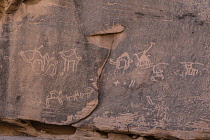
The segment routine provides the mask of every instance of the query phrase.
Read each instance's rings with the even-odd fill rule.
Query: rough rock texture
[[[210,64],[210,43],[209,34],[210,20],[209,13],[210,0],[199,0],[134,0],[130,1],[122,0],[16,0],[1,0],[0,5],[1,22],[0,29],[0,75],[1,79],[0,88],[0,117],[3,122],[16,127],[17,133],[24,133],[33,136],[45,136],[38,134],[40,129],[34,129],[32,134],[19,120],[30,121],[34,121],[48,124],[73,126],[80,129],[104,132],[124,133],[122,137],[127,140],[127,134],[173,139],[177,138],[184,139],[210,139],[209,115],[210,107],[210,76],[209,72]],[[22,132],[19,127],[27,129]]]

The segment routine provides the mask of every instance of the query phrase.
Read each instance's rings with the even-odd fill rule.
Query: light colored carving
[[[117,86],[121,83],[117,80],[117,81],[114,82],[114,85]]]
[[[42,46],[38,48],[33,49],[35,50],[21,51],[19,54],[23,59],[25,62],[31,64],[32,70],[34,73],[39,74],[40,74],[40,72],[46,73],[45,74],[54,77],[52,76],[56,75],[57,70],[57,66],[58,62],[57,61],[56,62],[54,57],[49,57],[48,53],[47,53],[44,55],[43,56],[39,50],[44,47]],[[38,69],[38,73],[37,71]]]
[[[70,63],[72,63],[72,70],[73,72],[77,71],[77,66],[80,60],[81,62],[82,58],[83,57],[79,57],[76,52],[76,47],[75,49],[71,49],[67,51],[65,51],[59,52],[64,61],[64,72],[68,72],[70,68]]]
[[[161,78],[159,79],[164,80],[163,69],[162,70],[161,65],[170,65],[167,63],[160,63],[158,64],[154,66],[153,65],[153,70],[152,68],[154,76],[151,77],[152,82],[153,81],[156,81],[157,82],[156,78]]]
[[[138,68],[142,69],[146,69],[151,67],[152,63],[150,59],[149,58],[148,59],[149,55],[147,55],[147,52],[152,48],[155,43],[151,42],[150,45],[150,47],[148,49],[138,53],[133,54],[136,56],[136,57],[138,61],[137,66]],[[139,58],[139,54],[143,54],[140,56]]]
[[[68,101],[72,101],[70,100],[77,101],[80,99],[83,99],[85,95],[87,98],[90,98],[91,94],[95,91],[92,87],[87,87],[85,90],[85,92],[79,92],[77,89],[72,96],[70,96],[66,95],[67,102]]]
[[[95,90],[91,87],[88,87],[86,88],[84,93],[80,93],[80,98],[84,98],[82,97],[87,96],[87,98],[90,98],[90,96],[94,91]]]
[[[61,95],[62,97],[62,91],[59,91],[59,92],[55,90],[54,90],[50,92],[46,99],[46,105],[49,109],[50,105],[50,101],[53,100],[57,100],[60,104],[61,106],[63,103],[63,101]]]
[[[74,101],[78,101],[79,96],[80,98],[80,94],[77,89],[72,96],[67,96],[66,94],[66,98],[69,102],[71,99],[71,97]]]
[[[133,87],[135,83],[135,80],[131,80],[130,85],[129,83],[129,88]]]
[[[183,64],[186,70],[185,75],[185,76],[189,75],[190,76],[194,76],[198,74],[199,72],[199,70],[194,68],[193,69],[193,65],[202,65],[202,66],[205,64],[193,62],[180,62],[180,64]]]
[[[146,96],[147,100],[150,105],[154,105],[154,104],[150,96]]]
[[[114,63],[113,59],[110,59],[110,64],[117,66],[116,67],[116,69],[124,69],[125,70],[129,68],[131,63],[134,61],[132,60],[127,52],[123,53],[120,57],[119,56],[115,62]]]

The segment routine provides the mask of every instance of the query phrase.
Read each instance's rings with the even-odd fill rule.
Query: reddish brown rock
[[[0,97],[1,104],[0,108],[1,112],[0,117],[6,119],[17,119],[30,120],[60,125],[72,125],[78,128],[97,130],[108,132],[116,132],[146,136],[150,135],[158,137],[187,139],[192,138],[208,139],[209,125],[210,120],[209,115],[209,70],[210,66],[209,57],[210,48],[209,31],[209,1],[185,0],[176,0],[172,1],[164,0],[148,1],[142,0],[135,1],[109,0],[105,1],[101,0],[48,0],[42,1],[38,0],[14,1],[4,1],[0,3],[1,22],[0,53],[1,70]]]

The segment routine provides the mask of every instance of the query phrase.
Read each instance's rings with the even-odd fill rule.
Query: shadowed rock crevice
[[[90,43],[91,43],[99,47],[104,48],[111,50],[112,49],[116,49],[116,48],[119,44],[124,38],[125,36],[125,32],[124,34],[125,27],[121,25],[115,25],[117,26],[112,26],[112,27],[105,30],[100,31],[92,34],[86,37],[89,42]]]
[[[43,0],[24,0],[23,3],[27,5],[32,5],[37,4],[41,1]]]

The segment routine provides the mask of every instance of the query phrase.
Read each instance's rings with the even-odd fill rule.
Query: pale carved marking
[[[67,51],[65,51],[59,52],[59,53],[63,59],[64,61],[64,72],[68,72],[70,69],[70,63],[72,63],[72,70],[73,72],[77,71],[77,66],[80,60],[81,62],[82,58],[83,57],[79,57],[76,52],[76,47],[75,49],[71,49]]]
[[[30,64],[32,68],[32,70],[35,74],[46,73],[44,74],[54,77],[52,76],[56,75],[57,71],[57,66],[58,62],[56,61],[54,57],[50,57],[47,52],[43,56],[39,50],[44,47],[42,46],[38,48],[36,48],[33,50],[21,51],[19,54],[23,59],[25,62]]]
[[[136,56],[136,57],[138,61],[137,65],[136,66],[141,69],[146,69],[151,67],[152,66],[152,62],[151,61],[148,57],[150,56],[146,54],[148,53],[147,52],[152,48],[155,43],[151,42],[150,45],[150,47],[148,49],[138,53],[133,54]],[[139,54],[143,54],[140,56],[139,58]]]
[[[63,101],[61,95],[62,97],[62,91],[58,91],[55,90],[51,91],[47,97],[46,101],[46,105],[49,109],[50,105],[50,101],[53,100],[57,100],[60,104],[61,106],[63,103]]]
[[[121,83],[117,80],[117,81],[114,82],[114,85],[117,86]]]
[[[69,102],[72,98],[74,101],[78,101],[78,99],[80,96],[79,92],[78,91],[77,89],[72,96],[67,96],[66,94],[66,98]]]
[[[116,67],[116,69],[124,69],[125,70],[129,68],[131,63],[134,61],[132,60],[127,52],[126,52],[121,55],[121,56],[117,58],[115,62],[112,60],[114,59],[110,59],[110,64],[117,66]]]
[[[86,88],[84,93],[80,93],[81,98],[83,98],[83,96],[87,96],[87,98],[90,98],[90,96],[94,91],[94,89],[92,87],[88,87]]]
[[[164,65],[170,65],[167,63],[160,63],[154,66],[153,67],[152,71],[153,71],[154,76],[151,77],[151,80],[156,82],[159,81],[155,79],[157,78],[161,78],[159,79],[164,80],[164,77],[163,72],[164,72],[162,68],[159,66]]]
[[[146,96],[147,100],[150,105],[154,105],[154,104],[150,96]]]
[[[135,84],[135,80],[131,80],[130,85],[129,83],[129,88],[133,87]]]
[[[74,91],[74,94],[70,96],[69,95],[63,96],[62,91],[59,91],[59,92],[55,90],[51,91],[47,97],[46,98],[46,107],[49,108],[50,106],[50,101],[55,100],[57,100],[60,105],[63,105],[64,101],[64,100],[71,101],[79,101],[79,99],[83,99],[85,97],[88,99],[95,90],[91,87],[86,87],[88,88],[85,88],[84,92],[79,92],[78,90]]]
[[[183,64],[186,70],[185,75],[185,76],[189,76],[187,75],[192,76],[196,76],[199,72],[199,70],[194,68],[193,69],[193,65],[202,65],[202,66],[205,64],[193,62],[180,62],[180,64]]]

